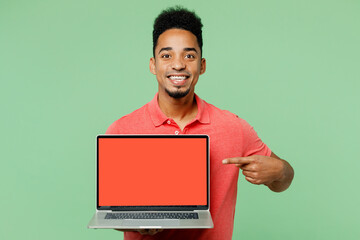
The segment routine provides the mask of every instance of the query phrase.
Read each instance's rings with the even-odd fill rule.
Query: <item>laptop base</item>
[[[199,214],[199,219],[105,219],[106,214],[109,211],[100,211],[96,212],[87,227],[89,228],[102,229],[165,229],[190,229],[209,228],[213,228],[213,223],[211,217],[210,212],[206,210],[202,211],[195,211]]]

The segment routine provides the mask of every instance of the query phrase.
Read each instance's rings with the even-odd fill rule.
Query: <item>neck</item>
[[[180,121],[184,121],[188,122],[195,118],[198,110],[194,92],[189,92],[188,95],[182,98],[177,99],[169,96],[167,93],[163,94],[162,95],[159,91],[158,100],[159,106],[161,110],[167,117],[171,118],[177,122]]]

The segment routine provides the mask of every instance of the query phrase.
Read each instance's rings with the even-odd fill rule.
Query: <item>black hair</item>
[[[155,58],[155,50],[158,40],[159,36],[164,32],[169,29],[181,29],[189,31],[195,35],[202,54],[202,48],[203,44],[202,35],[202,29],[203,25],[200,18],[193,12],[190,11],[183,7],[179,6],[174,6],[176,7],[171,7],[166,9],[162,11],[154,21],[153,36],[153,54]]]

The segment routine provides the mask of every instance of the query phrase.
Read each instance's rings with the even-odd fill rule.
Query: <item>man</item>
[[[214,223],[214,229],[154,230],[125,231],[124,235],[126,239],[231,239],[233,230],[238,176],[240,169],[248,182],[259,185],[263,184],[273,191],[278,192],[286,190],[291,183],[294,173],[292,167],[284,160],[275,155],[261,140],[253,129],[246,121],[227,111],[221,110],[199,98],[194,92],[199,76],[206,71],[206,61],[202,56],[202,22],[194,13],[179,7],[166,9],[155,19],[153,34],[153,56],[150,60],[150,71],[156,76],[158,83],[158,92],[152,101],[132,113],[127,115],[116,121],[108,128],[106,134],[206,134],[210,136],[210,184],[211,188],[210,192],[211,212]],[[186,149],[179,149],[179,151],[186,151]],[[134,191],[141,191],[141,189],[134,189]]]

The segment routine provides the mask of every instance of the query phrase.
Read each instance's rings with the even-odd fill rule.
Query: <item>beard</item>
[[[171,91],[165,88],[165,90],[169,96],[174,98],[177,99],[184,97],[190,92],[190,86],[187,90],[183,91],[182,91],[179,89],[175,91]]]

